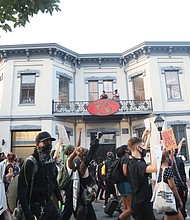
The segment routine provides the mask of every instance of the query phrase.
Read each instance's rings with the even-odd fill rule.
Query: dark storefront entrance
[[[99,157],[100,157],[104,159],[105,161],[107,152],[112,151],[115,155],[116,143],[116,133],[103,133],[103,135],[100,140],[100,142],[99,140],[100,145],[99,149],[96,151],[94,159],[98,160],[96,159]],[[94,133],[91,133],[91,141],[95,139],[96,133],[92,132]]]

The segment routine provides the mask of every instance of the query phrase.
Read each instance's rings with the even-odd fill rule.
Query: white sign
[[[155,197],[156,190],[158,177],[160,169],[161,161],[162,157],[162,153],[161,146],[156,146],[155,149],[156,158],[157,164],[157,171],[156,182],[153,193],[151,200],[151,202],[154,201]]]
[[[62,144],[66,146],[70,144],[70,139],[69,141],[68,135],[66,131],[65,126],[58,124],[57,125],[59,136],[59,138]]]
[[[7,208],[6,197],[4,184],[3,179],[4,174],[6,165],[6,160],[2,160],[4,161],[0,162],[0,216]]]
[[[147,130],[151,130],[151,124],[149,118],[148,118],[144,120],[145,128]]]

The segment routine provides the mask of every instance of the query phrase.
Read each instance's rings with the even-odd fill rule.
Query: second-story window
[[[166,84],[167,94],[168,100],[182,99],[181,98],[181,94],[179,80],[178,71],[165,71],[165,76]]]
[[[99,99],[98,92],[98,81],[89,81],[89,100],[92,101]]]
[[[141,73],[140,75],[138,75],[132,78],[133,83],[134,95],[134,99],[137,101],[145,100],[144,85],[143,77]]]
[[[63,76],[60,76],[59,81],[59,101],[63,103],[68,103],[69,101],[69,79]]]
[[[30,104],[35,103],[35,82],[36,74],[22,74],[21,77],[21,91],[20,102],[21,104],[25,104],[30,103]]]
[[[104,80],[103,83],[103,89],[108,96],[109,99],[112,99],[113,95],[113,81],[111,80]]]

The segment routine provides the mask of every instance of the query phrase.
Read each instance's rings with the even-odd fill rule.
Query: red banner
[[[98,100],[90,102],[88,106],[87,107],[88,112],[94,115],[100,116],[104,116],[113,114],[118,111],[120,106],[119,103],[114,100],[110,99],[101,99],[99,100]]]

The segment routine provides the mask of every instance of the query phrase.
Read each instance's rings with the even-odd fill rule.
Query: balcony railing
[[[71,113],[69,114],[76,113],[87,113],[87,107],[90,102],[91,101],[71,101],[67,103],[63,103],[56,101],[53,100],[52,103],[52,112],[55,113]],[[152,99],[148,100],[143,100],[139,101],[133,100],[121,100],[119,101],[120,107],[118,112],[122,113],[127,112],[148,112],[152,111]]]

